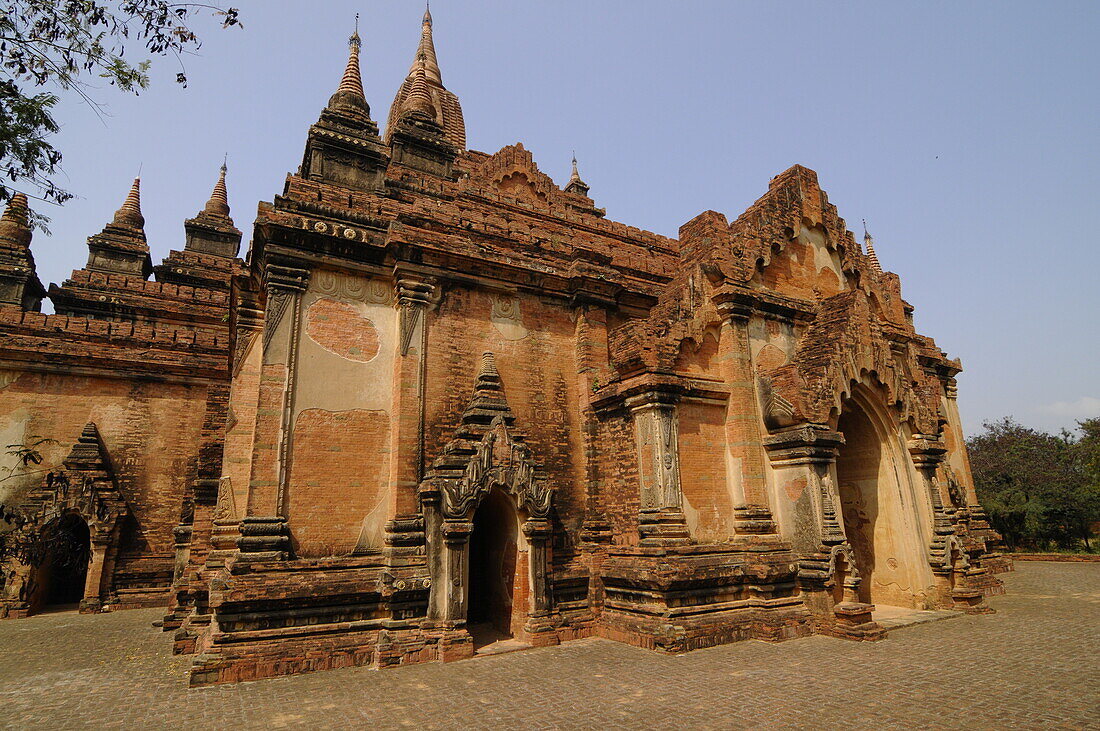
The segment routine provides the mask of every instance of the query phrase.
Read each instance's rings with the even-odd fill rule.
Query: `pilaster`
[[[770,506],[765,477],[765,456],[760,446],[763,435],[762,422],[757,396],[748,326],[752,311],[749,305],[720,297],[715,297],[715,304],[723,318],[722,355],[726,378],[730,391],[727,410],[726,435],[728,457],[739,467],[740,491],[743,503],[734,507],[734,526],[737,535],[753,535],[772,534],[776,531],[773,521],[774,506]]]
[[[238,548],[245,553],[256,553],[267,556],[287,549],[285,510],[288,462],[293,434],[292,416],[301,322],[301,300],[309,279],[309,271],[301,268],[268,263],[264,271],[266,297],[261,374],[251,476],[245,517],[241,521]]]
[[[677,394],[660,391],[648,391],[626,399],[625,405],[630,411],[635,428],[636,455],[638,460],[640,500],[639,529],[642,545],[662,545],[688,543],[690,538],[682,506],[678,445],[678,424],[676,410]]]
[[[391,563],[416,557],[424,543],[424,521],[418,506],[417,488],[425,472],[425,397],[427,378],[428,311],[436,297],[436,285],[427,278],[399,268],[394,273],[395,294],[398,322],[398,349],[394,364],[394,383],[391,440],[390,482],[392,489],[389,511],[391,518],[385,529],[385,549]]]

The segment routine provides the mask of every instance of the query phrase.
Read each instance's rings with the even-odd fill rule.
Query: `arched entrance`
[[[877,408],[874,395],[858,390],[844,403],[837,427],[846,439],[837,456],[836,469],[845,531],[860,578],[858,597],[861,602],[908,607],[920,607],[931,581],[930,572],[927,568],[915,497],[909,474],[911,467],[900,445],[900,436],[891,429],[891,421],[883,408]]]
[[[469,590],[467,608],[467,626],[477,646],[512,636],[513,592],[516,581],[518,525],[517,512],[510,497],[498,488],[494,488],[481,501],[474,515],[474,526],[469,545]]]
[[[71,605],[75,607],[84,598],[91,555],[90,530],[84,519],[75,513],[67,513],[47,523],[42,530],[40,540],[42,553],[35,576],[36,591],[31,604],[31,611],[36,612],[51,608]]]

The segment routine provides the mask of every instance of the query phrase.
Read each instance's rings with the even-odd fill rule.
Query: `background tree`
[[[1083,437],[1066,432],[1056,436],[1023,426],[1008,417],[999,421],[985,423],[983,432],[967,442],[978,496],[995,529],[1001,533],[1010,549],[1030,548],[1047,549],[1053,546],[1072,548],[1083,542],[1086,549],[1091,550],[1091,525],[1100,518],[1100,419],[1081,423]]]
[[[202,44],[188,22],[201,11],[213,12],[224,27],[239,26],[238,10],[204,3],[172,2],[165,0],[0,0],[0,203],[19,190],[39,200],[61,204],[73,195],[54,182],[63,156],[48,140],[61,127],[53,115],[60,93],[73,92],[97,109],[101,106],[92,96],[91,80],[102,79],[125,92],[137,93],[148,86],[150,60],[129,61],[123,56],[135,46],[153,56],[180,56],[197,51]],[[186,87],[187,80],[182,62],[175,80]],[[46,219],[36,215],[36,224]]]

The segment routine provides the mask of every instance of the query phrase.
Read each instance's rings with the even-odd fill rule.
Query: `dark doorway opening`
[[[477,646],[512,637],[512,610],[517,556],[518,517],[510,498],[498,489],[493,489],[482,501],[475,513],[469,551],[469,588],[467,608],[467,626]]]
[[[78,515],[69,513],[48,523],[41,532],[42,558],[37,571],[37,589],[35,599],[32,603],[32,611],[75,608],[84,597],[90,558],[90,533],[86,522]]]
[[[847,402],[838,423],[838,430],[844,435],[845,443],[840,449],[836,467],[845,531],[853,550],[854,560],[861,578],[858,594],[859,601],[872,604],[872,586],[876,565],[875,527],[879,516],[880,466],[883,457],[881,443],[874,426],[862,409],[853,402]]]

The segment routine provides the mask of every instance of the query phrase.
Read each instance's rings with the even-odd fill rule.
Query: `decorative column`
[[[714,299],[719,312],[724,317],[723,332],[720,344],[727,383],[730,389],[726,428],[727,449],[732,458],[737,458],[741,467],[741,490],[743,503],[734,507],[734,528],[737,535],[770,535],[776,532],[773,516],[774,510],[770,507],[766,488],[764,455],[759,446],[764,435],[760,425],[763,421],[758,402],[748,326],[753,312],[751,302],[743,301],[744,295],[732,292],[718,294]]]
[[[241,519],[237,548],[253,560],[277,560],[285,558],[289,545],[284,504],[288,477],[287,467],[291,450],[293,405],[300,329],[301,299],[307,286],[310,272],[305,269],[268,263],[265,268],[267,295],[263,336],[263,360],[251,479],[246,515]]]
[[[947,608],[959,609],[971,613],[984,613],[990,611],[984,601],[984,592],[980,587],[985,581],[987,569],[976,566],[972,566],[956,535],[956,529],[952,519],[953,510],[945,509],[936,471],[945,458],[947,450],[940,438],[932,435],[916,434],[909,440],[908,449],[930,499],[933,512],[932,525],[932,536],[929,546],[929,561],[941,596],[940,601]]]
[[[763,444],[775,474],[777,501],[790,501],[776,507],[776,513],[784,516],[784,523],[792,528],[791,535],[787,536],[796,552],[803,554],[816,552],[821,546],[833,546],[845,542],[845,536],[837,511],[839,499],[833,474],[839,447],[844,444],[844,435],[820,425],[807,424],[800,427],[763,437]]]
[[[237,407],[255,409],[257,394],[254,372],[250,372],[249,385],[245,387],[241,374],[250,358],[255,341],[265,329],[265,314],[257,300],[258,292],[243,290],[238,293],[241,299],[235,310],[235,320],[233,324],[232,382],[229,402]],[[238,506],[238,492],[247,503],[248,485],[234,485],[230,476],[224,473],[229,470],[228,457],[223,456],[222,462],[223,474],[217,482],[212,519],[210,554],[206,557],[206,563],[210,569],[224,564],[224,559],[236,549],[242,510]],[[225,439],[229,439],[230,433],[227,428]],[[262,367],[263,357],[262,353],[259,357]],[[261,340],[261,351],[266,342]],[[251,400],[245,400],[246,394]]]
[[[931,520],[931,538],[929,544],[930,558],[934,571],[938,564],[943,562],[948,537],[955,535],[952,517],[954,509],[945,508],[936,474],[938,467],[944,460],[947,451],[939,437],[915,433],[908,443],[908,449],[915,468],[921,479],[923,488],[928,497],[932,513]]]
[[[630,410],[635,427],[636,449],[639,471],[640,505],[639,530],[642,545],[664,545],[689,543],[690,537],[682,507],[682,496],[680,482],[678,443],[678,423],[675,405],[679,395],[661,391],[647,391],[626,399],[625,405]]]
[[[435,285],[422,276],[398,269],[395,273],[395,292],[398,311],[398,352],[394,367],[393,421],[394,427],[391,431],[391,459],[390,480],[393,490],[389,513],[391,517],[385,527],[385,549],[390,565],[410,561],[417,561],[420,549],[424,544],[424,522],[417,507],[417,487],[424,475],[425,404],[428,326],[427,315],[436,291]]]
[[[529,546],[528,562],[529,568],[530,596],[528,610],[528,617],[524,630],[533,645],[538,646],[557,644],[557,638],[550,620],[551,611],[550,590],[548,573],[549,559],[549,543],[552,533],[552,528],[548,519],[533,517],[524,522],[522,529]]]
[[[106,558],[110,543],[110,536],[104,536],[96,535],[91,538],[91,556],[86,578],[84,597],[79,604],[79,613],[92,613],[99,612],[102,608],[102,583]]]
[[[442,526],[442,535],[445,548],[442,574],[440,578],[443,584],[436,593],[442,596],[443,620],[455,626],[465,623],[467,616],[467,589],[469,581],[468,550],[469,539],[474,527],[473,523],[469,521],[445,520]]]
[[[859,601],[858,591],[862,581],[852,548],[847,541],[842,518],[839,513],[840,497],[835,475],[835,465],[840,448],[844,443],[843,435],[822,425],[808,424],[763,438],[763,442],[775,474],[778,501],[791,501],[775,508],[791,528],[790,540],[799,559],[798,579],[807,605],[818,618],[821,631],[838,636],[864,640],[877,640],[885,636],[885,630],[872,619],[873,605]]]

